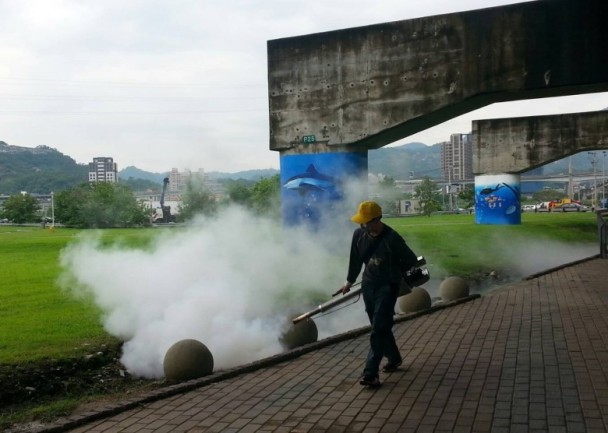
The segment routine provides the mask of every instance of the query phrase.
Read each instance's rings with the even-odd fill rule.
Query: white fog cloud
[[[216,370],[239,365],[281,352],[279,340],[284,325],[291,315],[302,313],[331,298],[330,294],[343,284],[347,269],[347,256],[352,225],[347,219],[341,223],[344,229],[328,231],[322,237],[324,242],[306,231],[282,229],[274,222],[253,216],[240,209],[225,210],[216,220],[201,219],[185,230],[170,230],[146,250],[101,246],[98,238],[84,237],[63,251],[61,261],[65,271],[61,284],[72,293],[90,296],[103,313],[103,325],[107,332],[126,341],[122,362],[132,374],[150,377],[162,377],[162,361],[168,348],[181,339],[192,338],[203,342],[213,354]],[[321,337],[367,324],[361,302],[318,326]]]

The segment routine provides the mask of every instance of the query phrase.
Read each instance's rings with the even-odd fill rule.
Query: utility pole
[[[602,200],[604,204],[604,206],[606,206],[605,201],[606,200],[605,196],[606,186],[605,167],[605,163],[607,152],[606,150],[602,151],[603,155],[602,164]]]
[[[571,200],[574,199],[574,187],[573,183],[572,164],[572,156],[570,156],[569,159],[569,176],[568,191],[568,195]]]
[[[452,211],[453,207],[452,203],[451,186],[451,166],[449,167],[447,167],[448,173],[448,183],[447,188],[449,203],[449,211]]]
[[[592,152],[588,152],[588,154],[592,155],[592,158],[591,163],[593,167],[594,187],[594,193],[593,197],[592,206],[594,209],[597,205],[597,187],[596,166],[596,162],[597,164],[596,157],[596,152],[594,151]]]
[[[54,209],[54,194],[55,193],[51,192],[51,202],[52,218],[52,222],[51,226],[53,229],[55,224]]]

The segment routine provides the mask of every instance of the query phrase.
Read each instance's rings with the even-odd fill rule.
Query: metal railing
[[[598,229],[600,248],[600,257],[605,259],[608,258],[608,209],[599,209],[596,211],[597,219]]]

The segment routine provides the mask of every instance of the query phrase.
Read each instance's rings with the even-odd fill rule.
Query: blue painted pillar
[[[480,224],[509,225],[521,224],[520,181],[520,175],[516,174],[496,174],[492,175],[481,175],[475,176],[475,223]]]
[[[367,151],[362,152],[343,152],[300,154],[280,155],[280,166],[281,192],[283,220],[286,225],[305,225],[314,230],[322,228],[335,218],[345,219],[344,210],[344,202],[348,199],[355,201],[367,197],[367,183],[368,161]],[[349,191],[350,181],[358,181],[358,191]],[[348,209],[352,213],[357,209]]]

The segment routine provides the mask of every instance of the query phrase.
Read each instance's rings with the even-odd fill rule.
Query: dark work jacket
[[[366,261],[362,280],[378,284],[398,284],[401,278],[401,270],[405,271],[416,265],[417,257],[407,245],[402,237],[389,226],[385,225],[381,234],[382,238],[371,257]],[[363,228],[359,228],[354,231],[351,245],[349,265],[347,280],[351,283],[355,282],[361,270],[365,252],[374,239]]]

